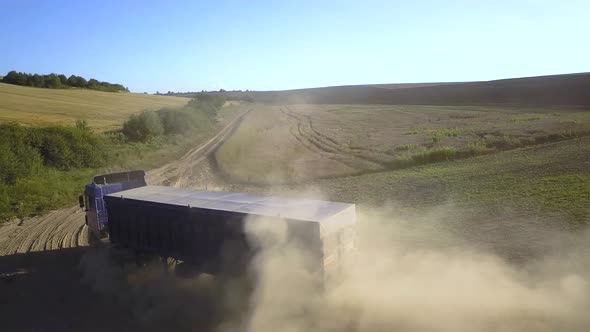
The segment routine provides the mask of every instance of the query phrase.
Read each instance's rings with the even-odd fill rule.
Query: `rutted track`
[[[288,116],[296,121],[296,129],[291,129],[291,134],[304,146],[310,150],[326,156],[331,159],[342,163],[350,167],[358,169],[380,170],[386,167],[380,159],[372,157],[367,151],[359,151],[348,148],[343,145],[335,139],[324,134],[315,129],[312,120],[311,116],[298,113],[287,106],[280,110]]]
[[[43,216],[26,219],[22,221],[14,221],[0,228],[0,256],[8,255],[33,251],[53,250],[88,245],[87,228],[84,222],[84,214],[78,206],[64,209],[53,211]]]
[[[11,221],[0,226],[0,256],[39,251],[65,249],[88,245],[88,230],[85,224],[84,213],[79,207],[75,206],[49,212],[42,216]],[[196,185],[197,178],[193,173],[199,163],[205,160],[213,152],[238,128],[247,111],[233,120],[219,131],[216,135],[206,142],[188,152],[181,158],[152,171],[148,172],[147,176],[149,184],[164,184],[178,186]]]

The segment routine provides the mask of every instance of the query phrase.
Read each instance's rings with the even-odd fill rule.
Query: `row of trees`
[[[120,84],[115,84],[107,82],[102,82],[92,78],[88,80],[80,76],[72,75],[69,78],[62,74],[53,74],[44,75],[23,73],[23,72],[10,71],[7,75],[3,77],[2,82],[10,84],[43,88],[66,88],[73,87],[90,89],[109,92],[130,92],[127,88]]]

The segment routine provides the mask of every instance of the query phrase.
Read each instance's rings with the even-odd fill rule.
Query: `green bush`
[[[61,170],[69,170],[77,168],[102,166],[105,162],[106,155],[102,139],[88,130],[77,127],[54,126],[44,127],[24,127],[17,124],[1,124],[0,129],[0,183],[15,184],[17,179],[29,176],[37,169],[44,165]]]
[[[217,115],[217,111],[224,105],[225,99],[219,96],[215,96],[203,94],[198,97],[193,99],[183,109],[161,109],[157,111],[145,111],[137,115],[133,115],[124,123],[122,131],[123,135],[131,142],[146,142],[160,135],[182,135],[194,130],[201,128],[208,128],[215,120]]]
[[[157,112],[161,120],[164,130],[164,135],[183,135],[196,130],[203,130],[211,127],[212,119],[203,111],[190,108],[183,108],[185,109],[178,110],[162,109]]]
[[[27,137],[27,128],[14,124],[2,124],[0,127],[0,183],[14,184],[18,178],[28,176],[33,173],[36,168],[41,166],[42,162],[40,154],[33,148],[26,143]]]
[[[122,131],[125,136],[131,141],[141,142],[145,142],[164,133],[164,128],[160,119],[157,113],[152,111],[145,111],[135,115],[131,115],[129,119],[124,123]]]
[[[162,109],[158,112],[163,128],[165,135],[178,134],[183,134],[188,132],[195,127],[194,118],[191,114],[185,111],[179,111],[167,109]]]
[[[217,112],[224,104],[226,99],[219,95],[204,93],[199,93],[196,97],[189,101],[187,105],[189,109],[190,108],[203,111],[209,118],[213,120],[216,118]]]
[[[39,152],[45,165],[61,170],[69,170],[77,168],[102,166],[105,162],[105,151],[102,140],[90,131],[75,127],[57,126],[47,126],[49,127],[30,128],[28,138],[29,145]]]
[[[17,178],[29,175],[33,171],[35,167],[41,164],[41,159],[39,155],[36,151],[26,144],[27,129],[15,124],[4,124],[0,126],[0,180],[4,183],[14,184]]]

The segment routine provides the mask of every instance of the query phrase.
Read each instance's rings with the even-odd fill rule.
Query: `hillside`
[[[232,98],[243,98],[248,96],[261,103],[280,104],[380,104],[407,105],[512,105],[536,107],[540,106],[547,107],[590,108],[590,73],[573,74],[531,77],[478,82],[398,84],[385,84],[329,87],[276,91],[230,92],[213,92]],[[175,95],[184,96],[191,96],[195,94],[188,93]]]
[[[38,125],[54,123],[72,124],[79,119],[87,120],[90,126],[99,131],[104,131],[117,128],[131,114],[147,109],[155,110],[164,107],[176,107],[183,106],[188,102],[188,98],[182,98],[131,93],[118,93],[102,92],[78,89],[45,89],[19,86],[0,83],[0,122],[16,121],[23,124]]]
[[[253,94],[256,101],[274,103],[294,103],[339,104],[357,104],[444,105],[471,105],[504,104],[528,106],[547,106],[590,107],[590,73],[559,75],[499,80],[483,82],[455,83],[392,89],[370,86],[350,86],[295,90],[280,92],[262,92]]]
[[[543,143],[590,135],[590,113],[570,109],[485,106],[364,105],[256,105],[233,135],[215,154],[217,165],[222,172],[233,181],[249,183],[296,183],[312,179],[337,177],[404,168],[420,164],[485,154]]]

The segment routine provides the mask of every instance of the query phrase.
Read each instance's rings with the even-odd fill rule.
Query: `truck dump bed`
[[[162,256],[171,257],[215,270],[227,265],[229,260],[233,266],[239,266],[252,255],[255,246],[245,233],[245,222],[255,222],[261,217],[272,220],[286,220],[288,227],[289,236],[304,242],[307,250],[311,250],[318,260],[316,268],[337,264],[344,251],[351,249],[356,221],[355,205],[324,201],[261,196],[239,193],[203,191],[161,186],[147,186],[106,195],[105,199],[109,216],[109,234],[111,242],[129,248],[156,253]]]

